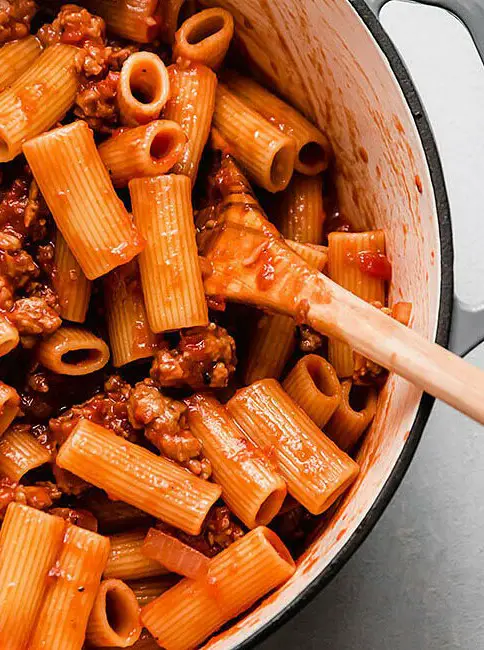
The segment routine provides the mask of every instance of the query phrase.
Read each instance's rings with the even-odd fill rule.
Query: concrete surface
[[[309,606],[260,646],[261,650],[279,650],[283,648],[303,648],[323,650],[482,650],[484,644],[484,429],[440,403],[435,407],[416,456],[399,491],[368,539],[329,586]],[[404,57],[424,100],[435,132],[442,158],[451,202],[456,251],[456,283],[459,294],[469,302],[484,302],[484,256],[482,252],[484,235],[484,69],[463,26],[442,10],[397,2],[384,8],[382,21]],[[469,355],[469,360],[484,368],[484,344]]]

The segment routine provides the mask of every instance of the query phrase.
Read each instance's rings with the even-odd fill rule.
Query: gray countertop
[[[343,650],[479,650],[484,648],[484,434],[481,427],[442,404],[436,404],[414,460],[397,494],[370,536],[333,581],[311,604],[260,646],[261,650],[296,648]],[[456,253],[456,287],[460,296],[470,302],[484,302],[484,69],[463,26],[442,10],[395,2],[384,8],[383,23],[405,58],[427,108],[441,154],[451,203]],[[484,344],[468,356],[471,362],[484,368]]]

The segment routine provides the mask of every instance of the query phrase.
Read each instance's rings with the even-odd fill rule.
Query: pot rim
[[[454,254],[449,203],[440,159],[430,123],[414,84],[407,69],[394,44],[375,15],[363,0],[348,0],[366,26],[386,57],[403,93],[414,120],[426,158],[434,193],[439,230],[441,261],[441,281],[438,320],[435,341],[442,346],[447,347],[450,333],[454,294],[454,277],[453,270]],[[362,521],[335,557],[311,583],[274,617],[237,646],[237,650],[248,650],[265,639],[273,632],[300,611],[331,581],[365,540],[389,504],[404,477],[416,451],[432,409],[435,399],[424,392],[422,397],[410,432],[400,455],[383,487]]]

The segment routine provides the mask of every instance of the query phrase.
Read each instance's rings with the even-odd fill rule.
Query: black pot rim
[[[401,88],[414,119],[427,160],[435,197],[439,226],[441,257],[441,287],[436,342],[445,347],[448,345],[451,323],[454,289],[453,266],[454,254],[449,204],[440,159],[430,125],[421,101],[409,74],[398,52],[377,18],[363,0],[348,0],[365,24],[385,55]],[[423,394],[414,422],[399,458],[377,498],[358,527],[335,557],[315,579],[295,598],[274,617],[247,639],[237,646],[237,650],[247,650],[263,640],[297,613],[315,597],[336,575],[367,537],[387,507],[403,479],[418,446],[435,400],[427,394]]]

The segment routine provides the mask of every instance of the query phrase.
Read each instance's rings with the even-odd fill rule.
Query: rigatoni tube
[[[247,171],[254,181],[263,188],[271,192],[278,192],[283,190],[288,184],[293,174],[296,149],[294,139],[283,133],[270,123],[259,113],[248,106],[224,85],[219,83],[217,90],[213,123],[227,142],[234,157]]]
[[[270,450],[270,455],[287,484],[288,492],[314,515],[320,514],[329,508],[334,502],[354,481],[359,471],[359,466],[327,437],[321,431],[299,406],[285,392],[276,380],[270,379],[257,382],[246,388],[239,390],[227,405],[229,412],[239,425],[254,442],[264,450]]]
[[[137,260],[132,261],[111,271],[104,279],[104,292],[106,315],[113,366],[120,367],[136,360],[153,356],[156,342],[156,338],[149,325],[141,285],[141,280]]]
[[[147,240],[146,248],[139,257],[142,285],[148,318],[152,330],[157,333],[172,330],[208,324],[208,312],[199,262],[191,200],[191,185],[187,176],[171,175],[132,180],[129,185],[135,222],[140,232]]]
[[[244,381],[247,385],[264,378],[272,378],[279,379],[283,372],[286,365],[294,351],[296,342],[295,336],[296,330],[296,324],[292,317],[281,314],[264,314],[259,320],[249,343],[246,366],[244,376]],[[309,264],[320,271],[325,267],[327,259],[327,248],[322,246],[303,244],[286,239],[286,244],[303,258]]]
[[[24,650],[28,646],[28,641],[32,631],[41,605],[45,597],[48,574],[54,565],[62,544],[66,525],[63,519],[49,515],[35,509],[13,502],[8,507],[0,533],[0,647],[11,650]]]
[[[222,486],[222,497],[234,514],[250,528],[268,524],[278,512],[286,495],[286,485],[281,476],[273,469],[265,455],[245,435],[233,421],[225,408],[213,397],[197,394],[187,399],[189,428],[195,437],[202,443],[204,454],[211,462],[215,481]]]
[[[160,25],[159,0],[120,0],[86,0],[83,4],[105,20],[110,32],[120,37],[140,43],[149,43],[155,40],[159,34]]]
[[[131,54],[123,64],[118,83],[117,100],[122,122],[127,125],[134,126],[145,124],[158,118],[169,96],[170,86],[167,69],[159,56],[151,52],[142,51]]]
[[[325,358],[310,353],[299,360],[283,382],[283,388],[294,401],[305,411],[318,427],[323,428],[340,404],[342,396],[341,386],[334,369]]]
[[[58,230],[56,235],[55,250],[55,257],[56,273],[54,277],[54,284],[58,295],[62,318],[74,322],[83,323],[85,320],[91,294],[91,281],[87,279],[81,267],[72,253],[60,231]]]
[[[29,37],[17,40],[3,45],[0,49],[0,92],[17,80],[21,74],[27,70],[40,55],[42,51],[42,47],[40,42],[34,35]]]
[[[6,431],[19,412],[20,402],[20,396],[14,388],[0,381],[0,436]]]
[[[289,579],[295,571],[295,565],[287,549],[275,533],[264,527],[258,527],[249,533],[211,560],[207,576],[196,581],[186,578],[142,609],[141,616],[143,624],[166,650],[187,650],[197,647],[209,636],[230,620],[248,609],[263,596]]]
[[[382,230],[355,233],[333,232],[328,235],[328,274],[331,279],[367,302],[376,302],[383,306],[385,302],[385,280],[390,279],[369,272],[365,263],[366,259],[374,259],[381,260],[388,265],[385,255],[385,235]],[[330,338],[328,348],[328,356],[339,377],[345,378],[353,376],[354,366],[353,350],[347,344],[335,339]]]
[[[341,400],[339,405],[332,417],[327,424],[325,429],[329,437],[343,450],[351,450],[372,421],[376,412],[378,396],[374,387],[355,385],[350,379],[341,383]]]
[[[176,121],[181,126],[187,137],[187,142],[180,161],[173,168],[172,173],[188,175],[193,185],[197,176],[200,160],[209,135],[215,103],[215,95],[217,83],[217,77],[211,69],[205,66],[198,64],[187,67],[173,65],[168,68],[170,83],[170,98],[163,111],[163,116],[167,119]]]
[[[102,160],[109,172],[114,187],[125,187],[131,179],[147,176],[155,176],[168,172],[182,156],[187,139],[182,129],[176,122],[169,120],[157,120],[146,125],[124,130],[102,143],[98,149]]]
[[[232,15],[227,11],[219,7],[215,7],[198,12],[186,20],[176,32],[173,50],[173,61],[183,60],[194,63],[201,63],[215,69],[221,65],[225,57],[234,33],[234,21]]]
[[[99,586],[103,569],[107,560],[109,549],[109,540],[101,535],[73,525],[67,525],[62,547],[56,563],[52,568],[53,576],[47,587],[37,621],[27,647],[31,650],[80,650],[83,646],[88,620]]]
[[[37,351],[38,360],[47,368],[59,374],[75,376],[84,375],[97,371],[104,367],[109,360],[109,348],[104,341],[90,332],[76,327],[63,326],[48,338],[40,342]]]
[[[220,496],[222,490],[219,486],[200,479],[169,461],[152,453],[141,447],[120,438],[105,428],[86,420],[81,420],[60,450],[56,461],[58,466],[69,471],[109,493],[113,497],[126,502],[190,534],[198,535],[210,508]]]
[[[0,440],[0,475],[5,476],[15,482],[19,482],[22,477],[28,472],[42,465],[51,461],[51,453],[47,450],[45,446],[41,445],[30,432],[28,425],[25,426],[13,427],[6,432]]]
[[[143,544],[148,531],[147,529],[138,529],[113,535],[110,537],[111,549],[107,564],[104,573],[104,578],[116,578],[124,580],[137,580],[143,578],[153,577],[166,574],[167,570],[157,562],[147,557],[142,551]]]
[[[323,202],[322,179],[320,175],[309,177],[295,173],[288,186],[278,198],[277,203],[278,207],[277,212],[274,216],[274,221],[283,236],[297,242],[313,244],[321,244],[323,239],[323,230],[325,218],[325,212]]]
[[[62,234],[88,279],[94,279],[114,268],[129,261],[141,251],[144,244],[123,204],[116,194],[96,147],[92,131],[84,121],[77,121],[42,135],[26,143],[23,149],[34,176]],[[52,165],[51,160],[56,160],[56,166]]]
[[[296,326],[293,318],[283,314],[271,314],[262,314],[257,323],[250,339],[244,375],[244,382],[248,385],[263,378],[272,378],[279,379],[286,365],[294,351],[296,343]]]
[[[148,604],[170,588],[179,581],[179,577],[173,574],[165,574],[167,575],[151,578],[138,580],[130,582],[129,585],[133,591],[137,599],[138,604],[142,607]]]
[[[62,119],[74,102],[79,84],[78,75],[75,68],[75,59],[80,49],[69,45],[57,44],[46,49],[36,61],[8,88],[0,94],[0,162],[8,162],[21,153],[24,142],[51,128],[55,123]],[[51,161],[55,156],[45,163],[52,169]],[[56,164],[55,172],[59,170]]]
[[[91,646],[112,647],[124,648],[132,646],[139,639],[141,632],[141,626],[139,620],[139,606],[135,595],[128,585],[119,580],[111,579],[102,581],[100,586],[90,615],[86,633],[86,639]]]
[[[230,72],[227,76],[227,83],[233,92],[249,106],[260,114],[282,132],[290,136],[295,140],[297,153],[295,161],[295,169],[303,174],[315,175],[327,168],[331,157],[331,146],[327,136],[307,120],[302,114],[251,79]]]

